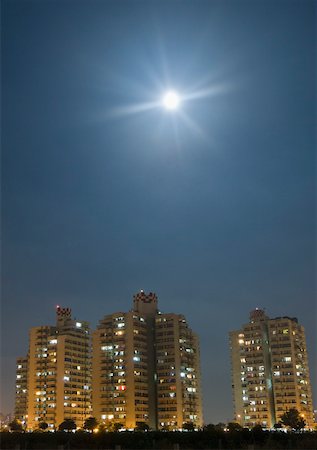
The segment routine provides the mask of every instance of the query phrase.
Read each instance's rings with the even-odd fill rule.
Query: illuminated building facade
[[[272,376],[273,383],[274,403],[276,418],[278,422],[286,409],[296,408],[304,419],[308,427],[313,427],[314,421],[311,387],[305,333],[303,326],[299,325],[297,319],[286,317],[280,317],[269,320],[269,336],[271,352]]]
[[[182,428],[184,423],[193,423],[197,426],[202,426],[202,417],[200,364],[199,341],[197,335],[189,328],[184,316],[175,314],[159,314],[156,319],[156,331],[155,335],[156,349],[157,397],[157,406],[158,422],[159,428],[168,429]]]
[[[37,429],[39,422],[46,422],[50,429],[55,429],[66,419],[73,419],[78,427],[82,426],[86,418],[91,415],[91,347],[89,327],[87,322],[82,322],[71,319],[71,309],[57,307],[56,311],[57,321],[56,326],[44,326],[31,328],[29,338],[27,398],[27,429]]]
[[[99,420],[106,423],[116,422],[133,429],[138,421],[149,423],[149,404],[147,360],[148,356],[146,343],[147,331],[145,318],[129,311],[129,313],[118,313],[106,316],[100,323],[93,335],[93,393],[92,397],[93,405],[93,414]]]
[[[266,316],[263,310],[257,309],[250,313],[250,322],[239,330],[230,332],[232,380],[235,420],[245,427],[252,427],[258,424],[266,428],[271,428],[280,420],[282,415],[290,408],[296,408],[304,419],[308,428],[313,427],[313,410],[306,342],[304,329],[298,322],[296,318],[282,317],[271,319]]]
[[[146,294],[142,291],[134,295],[133,310],[126,313],[121,312],[106,316],[102,319],[93,335],[93,394],[92,398],[94,415],[99,421],[121,423],[123,427],[131,429],[142,423],[153,429],[162,428],[167,426],[173,429],[182,428],[184,422],[193,422],[197,427],[202,425],[198,339],[188,327],[183,316],[171,314],[160,314],[157,309],[157,296],[153,293]]]
[[[27,396],[28,368],[28,358],[17,358],[16,365],[16,382],[15,403],[15,407],[14,414],[15,418],[21,421],[24,427],[26,425],[27,413]]]

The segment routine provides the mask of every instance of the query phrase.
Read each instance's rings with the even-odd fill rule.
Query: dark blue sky
[[[55,305],[71,306],[77,318],[89,320],[94,328],[104,314],[131,309],[133,294],[141,288],[157,292],[161,311],[183,313],[201,339],[201,348],[205,421],[214,423],[232,418],[228,332],[247,322],[250,309],[263,306],[271,317],[282,315],[296,316],[306,329],[315,399],[317,394],[316,378],[316,187],[315,158],[316,112],[315,69],[316,47],[316,3],[312,1],[101,1],[2,1],[2,285],[2,412],[14,411],[15,357],[26,354],[29,327],[55,322]],[[182,103],[181,112],[170,113],[160,108],[114,118],[114,109],[158,100],[164,88],[171,86],[184,93],[212,89],[217,93]]]

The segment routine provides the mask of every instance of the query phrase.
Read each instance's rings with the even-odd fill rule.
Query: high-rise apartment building
[[[314,423],[310,380],[304,327],[298,324],[297,318],[281,317],[270,319],[261,308],[250,313],[250,321],[239,330],[230,332],[232,380],[235,420],[244,426],[249,427],[259,424],[264,427],[271,428],[278,422],[286,411],[292,408],[296,408],[304,419],[307,427],[312,427]]]
[[[20,420],[23,425],[26,426],[27,412],[27,396],[28,368],[28,358],[21,357],[17,358],[16,367],[16,381],[15,404],[15,409],[14,414],[16,419]]]
[[[166,427],[172,429],[182,428],[185,422],[192,422],[197,426],[202,426],[202,417],[198,339],[188,326],[184,317],[180,315],[159,313],[157,307],[157,296],[153,293],[146,294],[142,291],[134,295],[133,310],[127,313],[121,312],[106,316],[102,319],[93,335],[93,416],[102,421],[120,423],[127,428],[134,428],[140,423],[146,424],[153,429]]]
[[[189,328],[184,316],[176,314],[159,314],[156,319],[155,339],[156,357],[157,389],[157,404],[158,424],[160,428],[182,428],[183,424],[191,422],[199,426],[202,426],[201,379],[199,361],[200,361],[199,342],[197,335]]]
[[[57,307],[56,311],[57,321],[56,326],[43,326],[31,328],[29,336],[29,350],[26,364],[28,368],[26,412],[28,429],[35,429],[41,421],[46,422],[50,429],[55,429],[66,419],[73,419],[77,426],[82,426],[86,418],[91,415],[91,341],[88,323],[72,319],[70,309]],[[17,393],[16,400],[16,408],[25,398]],[[17,381],[23,367],[23,362],[17,365]]]

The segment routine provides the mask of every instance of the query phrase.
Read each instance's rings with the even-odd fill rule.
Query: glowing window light
[[[105,351],[109,351],[113,349],[113,346],[111,345],[104,345],[106,346],[101,346],[101,350]]]

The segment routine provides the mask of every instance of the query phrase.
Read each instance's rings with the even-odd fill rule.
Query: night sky
[[[88,320],[94,328],[104,315],[132,308],[132,295],[141,289],[157,292],[161,312],[183,313],[201,339],[204,415],[205,423],[225,421],[233,417],[228,332],[247,322],[250,310],[262,306],[270,317],[285,315],[295,317],[305,326],[315,401],[317,393],[316,348],[316,176],[315,172],[316,122],[316,3],[312,1],[196,1],[110,1],[14,1],[2,0],[2,355],[2,413],[14,412],[15,358],[27,354],[29,327],[55,323],[55,304],[71,307],[77,319]],[[196,99],[184,100],[179,111],[167,111],[160,106],[147,109],[141,105],[160,101],[163,91],[171,87]]]

